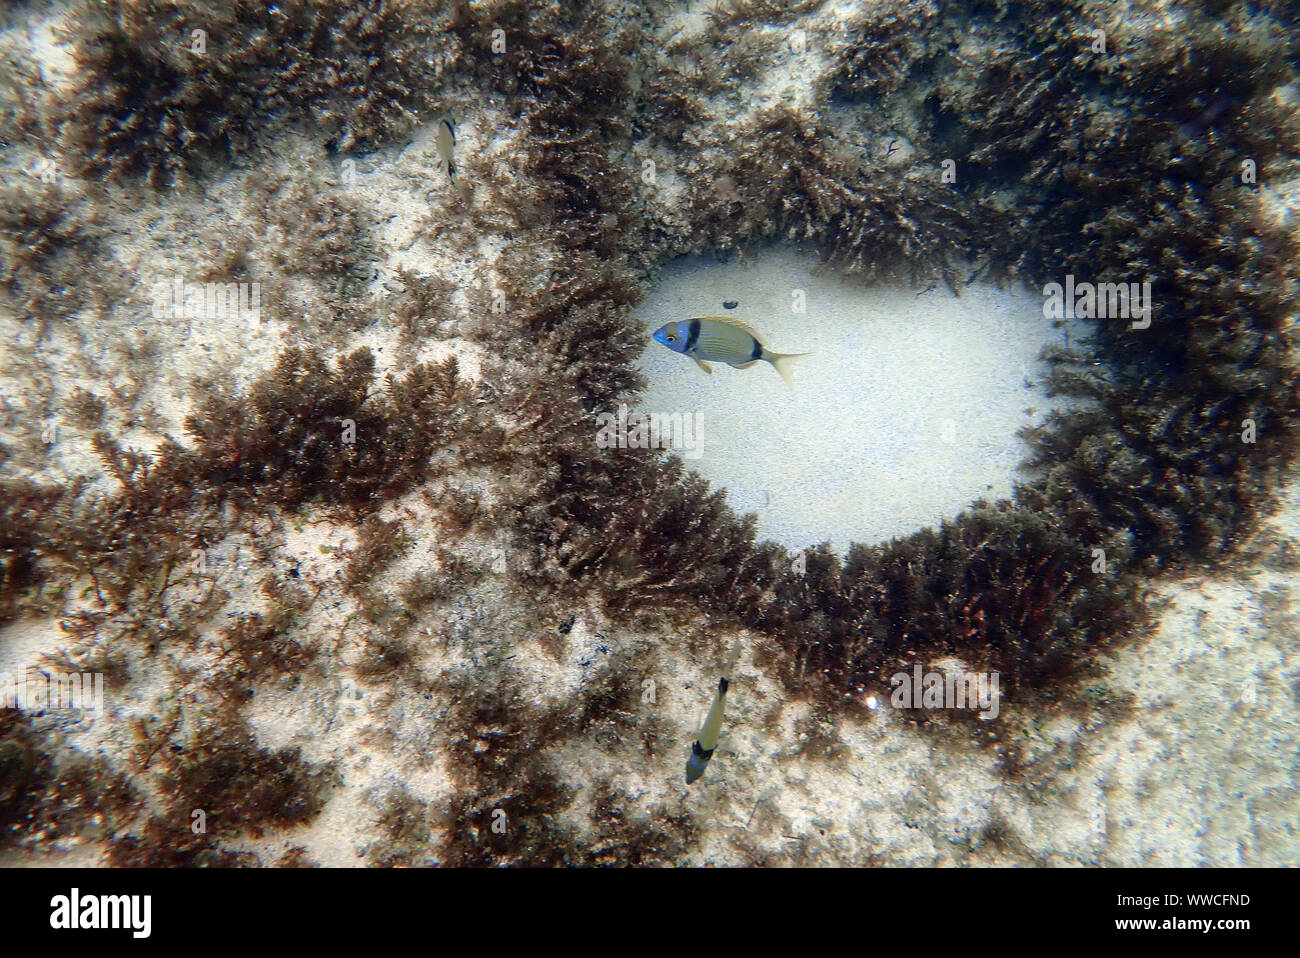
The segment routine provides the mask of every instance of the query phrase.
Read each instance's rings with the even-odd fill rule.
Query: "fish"
[[[444,117],[439,121],[436,136],[436,147],[440,163],[446,165],[449,180],[455,183],[455,168],[452,156],[455,143],[455,131],[454,126],[449,118]]]
[[[739,657],[741,647],[739,641],[734,648],[724,668],[724,674],[719,680],[718,691],[694,742],[686,766],[686,781],[688,785],[700,778],[713,754],[720,734],[726,698],[730,683],[730,676]]]
[[[794,388],[790,367],[791,361],[810,353],[778,353],[770,351],[761,343],[755,330],[740,320],[724,316],[705,316],[665,324],[653,333],[653,339],[672,350],[690,357],[707,373],[712,373],[709,361],[722,362],[738,369],[746,369],[761,360],[769,362],[789,387]]]

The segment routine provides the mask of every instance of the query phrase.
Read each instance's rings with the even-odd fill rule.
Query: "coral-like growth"
[[[334,147],[342,151],[393,137],[408,128],[427,110],[449,53],[438,35],[439,3],[390,4],[379,0],[333,3],[292,0],[270,6],[255,0],[240,0],[216,6],[182,0],[112,0],[78,8],[82,18],[75,56],[82,82],[68,105],[66,146],[90,172],[145,176],[155,187],[166,184],[180,171],[196,172],[205,154],[230,158],[249,149],[258,128],[279,112],[306,119],[332,133]]]
[[[0,484],[0,624],[14,617],[21,590],[38,587],[48,576],[37,564],[37,550],[40,540],[39,530],[44,517],[64,496],[63,490],[53,486],[42,487],[26,481],[7,481]]]
[[[610,864],[670,864],[685,851],[695,829],[689,811],[658,809],[649,814],[631,814],[608,788],[600,788],[595,796],[594,837],[574,830],[563,815],[577,799],[579,787],[561,773],[562,751],[547,746],[604,731],[617,739],[638,729],[633,714],[640,687],[627,675],[611,678],[560,707],[542,708],[530,703],[506,675],[493,688],[476,688],[458,701],[453,726],[462,730],[452,749],[458,789],[456,803],[443,815],[448,837],[449,864],[469,865],[526,864],[575,865]]]
[[[48,843],[96,829],[92,820],[97,816],[100,823],[114,820],[139,801],[139,796],[123,776],[98,761],[67,749],[48,750],[48,743],[28,715],[14,708],[0,708],[0,849],[20,844]]]
[[[834,82],[836,91],[852,99],[877,103],[900,90],[913,74],[919,74],[932,63],[936,29],[939,25],[939,7],[933,0],[890,0],[890,2],[868,4],[863,7],[860,18],[847,24],[846,51]]]
[[[88,287],[82,281],[88,265],[99,251],[99,234],[93,205],[57,184],[28,186],[0,186],[0,289],[9,306],[20,316],[55,317],[69,313],[96,299],[96,292],[109,292]]]
[[[281,356],[273,370],[244,397],[211,396],[186,423],[196,439],[204,470],[213,481],[227,486],[255,488],[260,498],[270,495],[282,503],[296,505],[315,495],[333,503],[361,505],[373,498],[396,496],[426,474],[430,456],[469,423],[469,387],[457,378],[455,359],[436,365],[422,365],[390,383],[388,392],[372,396],[374,358],[365,348],[340,358],[335,369],[317,352],[293,348]]]
[[[159,753],[164,762],[163,785],[170,791],[173,807],[189,818],[194,808],[206,811],[210,829],[220,834],[250,829],[256,836],[266,824],[281,827],[311,820],[323,804],[323,790],[329,783],[329,769],[316,768],[300,759],[297,749],[283,749],[273,752],[258,747],[243,728],[209,728],[176,751],[169,749]]]
[[[939,272],[952,275],[951,264],[959,255],[974,256],[985,242],[984,228],[958,192],[942,186],[939,169],[905,174],[876,164],[864,154],[834,143],[827,128],[783,105],[760,113],[753,126],[737,135],[721,153],[726,159],[707,175],[693,179],[689,200],[694,230],[689,251],[741,248],[767,238],[817,242],[830,260],[867,278],[901,273],[917,281]]]
[[[835,687],[850,688],[873,682],[885,686],[889,675],[920,649],[933,659],[952,654],[974,669],[1000,671],[1007,690],[1041,687],[1132,626],[1133,579],[1090,572],[1093,559],[1088,546],[1064,535],[1039,514],[1004,503],[994,507],[979,502],[972,510],[941,526],[883,546],[854,548],[842,563],[825,549],[806,555],[806,571],[792,571],[781,553],[770,606],[738,610],[760,627],[778,629],[793,636],[798,676],[827,676]]]
[[[422,853],[429,846],[431,839],[428,804],[413,796],[408,789],[400,785],[389,790],[383,799],[378,822],[385,837],[370,848],[369,859],[374,865],[384,867],[400,866],[405,867],[427,863]]]
[[[115,865],[152,867],[181,865],[228,866],[260,864],[254,854],[222,850],[219,840],[243,834],[260,836],[265,827],[286,827],[307,822],[318,814],[333,779],[331,768],[310,765],[299,757],[297,749],[284,749],[274,752],[259,748],[242,725],[206,725],[189,741],[171,742],[157,750],[159,786],[166,797],[166,809],[159,815],[150,816],[138,833],[117,836],[110,846],[110,862]]]
[[[254,209],[264,210],[268,235],[265,244],[272,252],[271,266],[277,275],[300,274],[329,279],[331,283],[357,279],[358,266],[365,258],[365,217],[355,200],[342,193],[321,193],[301,182],[279,183],[266,179],[259,182],[254,189],[250,183],[250,203]]]

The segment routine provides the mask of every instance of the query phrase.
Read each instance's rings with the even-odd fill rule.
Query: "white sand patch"
[[[41,79],[52,87],[69,89],[79,77],[69,38],[68,10],[63,4],[50,6],[46,15],[34,18],[27,28],[28,53],[38,65]]]
[[[841,551],[853,541],[874,542],[909,533],[958,514],[976,498],[1009,498],[1028,450],[1017,430],[1042,422],[1053,405],[1041,385],[1047,365],[1037,359],[1044,345],[1066,343],[1065,333],[1043,317],[1041,293],[972,285],[959,298],[943,287],[924,290],[851,284],[828,270],[815,275],[816,259],[789,249],[775,249],[743,265],[689,257],[672,263],[639,311],[649,343],[639,365],[650,384],[637,408],[647,412],[699,414],[703,437],[701,455],[687,464],[717,486],[725,486],[737,511],[758,513],[759,535],[798,549],[828,540]],[[648,337],[664,322],[708,315],[730,315],[752,324],[769,350],[812,353],[795,363],[795,387],[792,393],[766,361],[743,371],[714,363],[712,376]],[[799,290],[806,296],[806,313],[791,308]]]

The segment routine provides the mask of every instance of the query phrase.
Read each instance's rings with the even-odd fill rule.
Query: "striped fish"
[[[717,694],[701,726],[686,765],[686,781],[688,786],[702,776],[709,761],[713,754],[720,736],[726,697],[730,683],[730,678],[740,654],[741,646],[737,642],[724,668],[724,673],[719,682]]]
[[[761,360],[771,363],[787,385],[794,388],[789,362],[808,353],[789,354],[772,352],[764,347],[753,329],[741,321],[726,316],[709,316],[668,323],[656,330],[652,338],[672,350],[690,357],[707,373],[713,372],[708,362],[722,362],[739,369],[746,369]]]
[[[440,165],[445,165],[449,180],[455,183],[455,166],[453,160],[453,148],[456,142],[454,126],[449,118],[444,117],[438,123],[435,143]]]

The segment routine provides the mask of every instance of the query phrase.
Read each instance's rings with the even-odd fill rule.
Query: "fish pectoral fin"
[[[711,374],[712,370],[711,366],[706,362],[702,360],[698,359],[694,359],[698,366],[706,373]]]
[[[750,360],[743,363],[729,363],[733,368],[740,369],[746,369],[756,364],[760,360]]]

